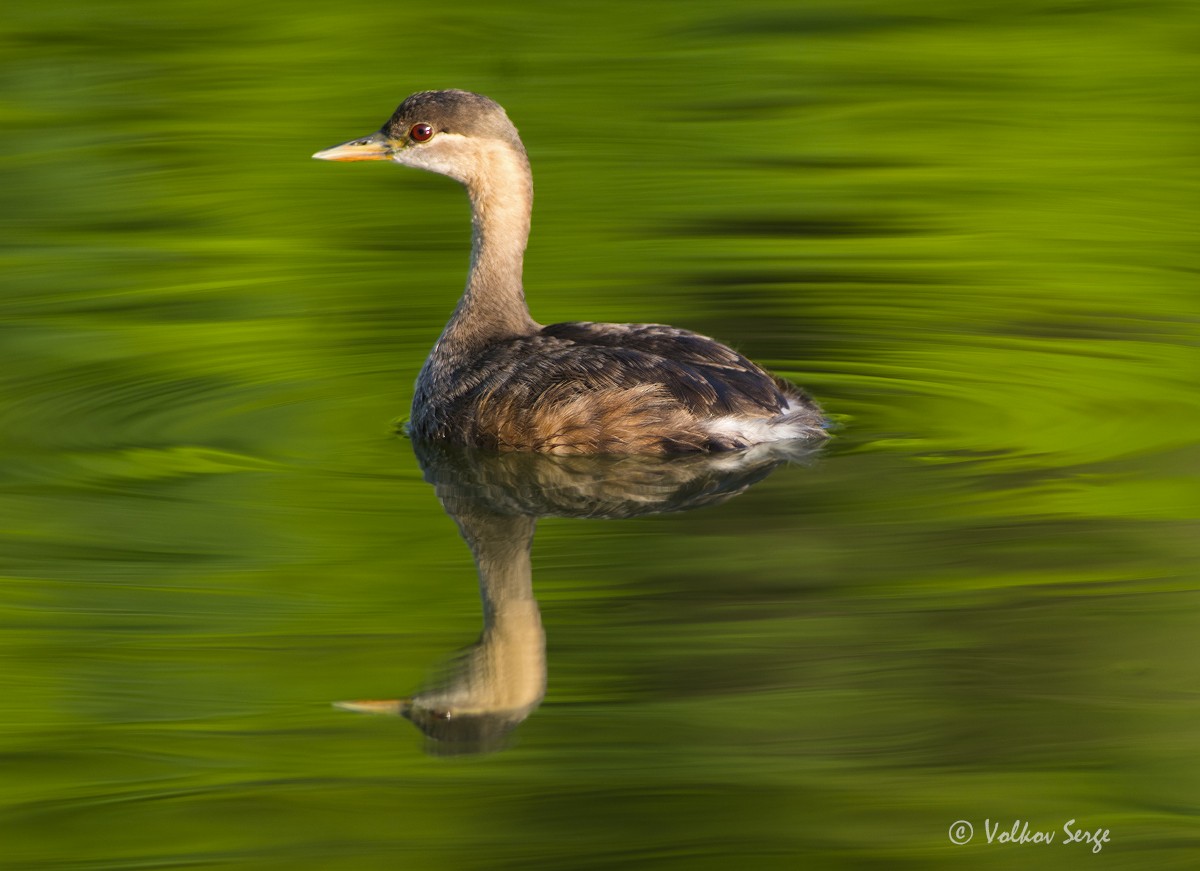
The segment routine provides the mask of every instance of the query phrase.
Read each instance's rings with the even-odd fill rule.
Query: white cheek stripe
[[[393,153],[392,160],[400,164],[444,175],[465,183],[474,168],[478,166],[485,150],[479,142],[461,134],[439,132],[425,143],[410,145]]]

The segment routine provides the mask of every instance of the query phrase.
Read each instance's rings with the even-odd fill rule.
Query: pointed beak
[[[393,142],[381,130],[368,136],[336,145],[313,154],[313,158],[323,160],[338,161],[388,160],[401,144]]]

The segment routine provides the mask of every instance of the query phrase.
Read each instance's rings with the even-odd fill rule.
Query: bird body
[[[428,91],[408,97],[378,133],[319,152],[313,157],[331,160],[386,159],[453,177],[466,187],[472,206],[472,257],[467,286],[456,309],[418,376],[410,424],[412,436],[504,451],[534,451],[558,454],[659,454],[740,449],[768,441],[823,438],[825,422],[820,409],[803,391],[711,338],[665,325],[574,322],[542,326],[531,318],[522,287],[522,267],[532,208],[532,179],[524,146],[502,107],[484,96],[463,91]]]

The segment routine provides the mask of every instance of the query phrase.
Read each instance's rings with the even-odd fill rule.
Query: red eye
[[[410,131],[410,136],[413,141],[420,142],[428,141],[433,135],[434,131],[430,125],[422,123],[413,126]]]

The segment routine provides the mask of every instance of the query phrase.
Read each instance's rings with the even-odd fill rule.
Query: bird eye
[[[410,130],[410,136],[413,141],[420,142],[426,142],[433,136],[434,130],[429,124],[421,123],[413,126]]]

